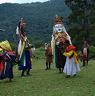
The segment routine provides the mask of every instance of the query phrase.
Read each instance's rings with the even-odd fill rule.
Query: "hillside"
[[[36,43],[34,42],[36,39],[36,42],[41,42],[41,41],[45,42],[51,39],[52,29],[52,25],[54,16],[57,14],[63,17],[64,19],[65,26],[66,26],[67,18],[68,17],[70,13],[70,9],[65,5],[64,0],[51,0],[43,3],[38,2],[36,3],[19,4],[12,4],[10,3],[0,4],[0,29],[4,29],[6,31],[0,31],[0,40],[4,40],[7,39],[12,42],[16,42],[17,41],[17,37],[15,33],[16,27],[20,18],[23,17],[26,23],[26,29],[27,35],[31,42]]]

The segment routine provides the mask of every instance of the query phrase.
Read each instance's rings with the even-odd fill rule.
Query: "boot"
[[[46,63],[46,69],[44,70],[48,70],[48,63]]]
[[[27,70],[27,75],[30,75],[30,69]]]
[[[51,69],[51,63],[49,63],[49,69]]]
[[[85,60],[83,60],[83,66],[85,66]]]
[[[59,73],[63,73],[61,71],[61,68],[59,68]]]
[[[21,77],[25,76],[24,75],[25,69],[23,69],[22,72]]]

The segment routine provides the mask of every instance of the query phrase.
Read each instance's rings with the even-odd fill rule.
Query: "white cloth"
[[[74,64],[74,58],[69,59],[67,56],[66,61],[63,72],[67,75],[73,76],[74,75],[80,71],[80,67],[79,64]]]
[[[18,45],[18,55],[20,55],[20,59],[22,55],[22,52],[23,52],[24,46],[22,46],[22,41],[21,41],[21,38]],[[27,39],[27,37],[22,38],[25,40],[23,41],[25,45],[25,43]],[[22,48],[23,47],[23,48]]]
[[[16,32],[17,36],[19,33],[19,29],[17,25]]]
[[[20,39],[18,46],[18,55],[20,55],[21,48],[22,46],[21,47],[22,43]]]
[[[83,53],[87,58],[87,48],[85,48],[83,49]]]

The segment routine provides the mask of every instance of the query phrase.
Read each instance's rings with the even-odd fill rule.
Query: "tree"
[[[69,26],[69,31],[71,31],[72,35],[71,33],[73,40],[73,42],[79,46],[80,47],[82,43],[81,43],[83,40],[84,39],[91,41],[89,42],[93,44],[95,43],[91,40],[91,33],[93,33],[92,30],[94,27],[92,25],[95,25],[95,21],[94,24],[92,24],[92,20],[91,20],[94,15],[94,20],[95,18],[95,12],[93,12],[95,9],[94,7],[95,5],[94,6],[95,1],[93,0],[65,0],[65,2],[72,11],[72,12],[69,17],[69,24],[70,28]],[[95,34],[93,34],[94,35],[95,37]]]

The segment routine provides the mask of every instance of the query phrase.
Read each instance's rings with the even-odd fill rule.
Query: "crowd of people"
[[[23,18],[21,18],[19,22],[16,30],[16,35],[17,33],[19,40],[17,41],[19,41],[18,45],[18,49],[14,50],[12,50],[12,49],[8,41],[5,41],[0,44],[0,80],[7,78],[9,78],[9,81],[11,81],[13,77],[13,68],[14,64],[18,64],[18,70],[22,71],[21,74],[21,76],[24,76],[25,75],[25,71],[26,71],[26,75],[30,75],[30,69],[32,69],[32,54],[31,45],[30,45],[26,35],[25,28],[25,24]],[[9,45],[9,46],[6,47],[6,45]]]
[[[69,77],[76,76],[77,73],[80,72],[80,67],[78,61],[78,55],[76,51],[76,47],[72,44],[71,39],[71,38],[67,32],[64,26],[62,18],[57,15],[56,16],[54,20],[53,31],[51,43],[45,43],[45,49],[46,65],[46,69],[44,70],[48,70],[51,69],[51,64],[53,61],[53,57],[54,59],[54,63],[55,63],[57,68],[59,69],[59,73],[63,73],[63,71],[66,75],[66,77]],[[6,78],[9,78],[9,81],[11,81],[13,77],[13,66],[16,64],[18,64],[18,70],[22,71],[21,72],[21,76],[22,78],[25,74],[26,72],[26,75],[30,75],[30,71],[32,68],[32,57],[31,44],[29,44],[29,40],[28,40],[26,35],[25,28],[26,23],[24,21],[22,17],[19,22],[16,30],[16,34],[17,34],[19,39],[18,40],[18,49],[16,50],[12,50],[11,48],[9,49],[3,47],[5,46],[0,45],[0,80],[2,80]],[[81,60],[83,61],[83,66],[85,66],[86,62],[85,62],[86,60],[88,64],[88,56],[89,46],[85,40],[84,43],[80,53]],[[4,43],[8,44],[10,43],[6,42]]]
[[[80,66],[78,61],[80,56],[80,60],[83,62],[83,66],[86,66],[86,62],[88,64],[89,47],[89,45],[85,39],[82,47],[79,54],[79,52],[77,52],[76,48],[77,47],[73,45],[71,39],[71,38],[67,32],[64,26],[62,18],[60,16],[56,15],[54,19],[53,31],[51,43],[51,50],[53,50],[49,52],[50,49],[50,48],[48,45],[46,49],[45,47],[46,61],[46,66],[47,66],[47,62],[51,61],[50,60],[52,61],[52,57],[54,57],[54,63],[55,63],[57,68],[59,69],[59,73],[63,73],[63,71],[66,75],[66,77],[69,77],[76,76],[77,73],[80,72]],[[49,63],[50,65],[51,63],[51,62]],[[49,55],[48,52],[50,53]],[[47,67],[45,68],[47,69]]]
[[[65,47],[58,50],[60,52],[57,53],[58,57],[57,66],[55,66],[59,69],[59,73],[65,73],[67,78],[68,77],[76,76],[77,73],[80,72],[80,67],[78,63],[78,55],[76,51],[76,48],[73,44],[72,46],[68,40],[67,39],[64,43]],[[46,62],[46,70],[50,69],[50,67],[53,61],[53,58],[52,49],[48,43],[46,48],[45,46],[45,50]],[[66,50],[61,50],[64,49]]]

